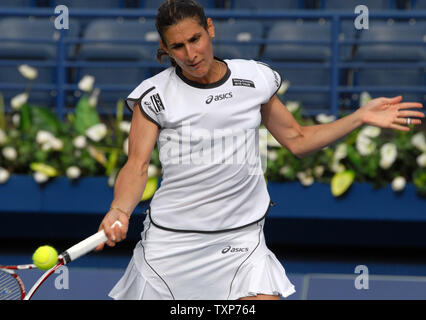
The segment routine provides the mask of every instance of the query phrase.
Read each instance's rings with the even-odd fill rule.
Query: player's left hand
[[[410,131],[409,124],[417,125],[421,124],[421,120],[416,118],[424,118],[425,116],[423,112],[405,109],[417,108],[421,108],[424,106],[420,103],[414,102],[402,102],[402,96],[398,96],[393,98],[386,98],[382,97],[371,100],[359,109],[360,114],[362,122],[366,124],[383,128],[389,128],[402,131]]]

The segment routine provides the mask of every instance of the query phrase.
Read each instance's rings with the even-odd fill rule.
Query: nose
[[[197,55],[196,57],[196,53],[192,45],[191,44],[187,44],[186,47],[186,51],[187,57],[189,62],[195,62]]]

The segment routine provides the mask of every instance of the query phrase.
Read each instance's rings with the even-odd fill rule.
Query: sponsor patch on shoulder
[[[244,79],[232,78],[233,86],[239,86],[255,88],[255,85],[253,81],[252,80],[248,80]]]
[[[163,103],[158,93],[150,96],[151,104],[152,102],[151,106],[147,106],[149,107],[157,114],[165,110]]]

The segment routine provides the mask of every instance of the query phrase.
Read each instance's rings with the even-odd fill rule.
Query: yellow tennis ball
[[[46,245],[38,248],[34,253],[32,257],[33,261],[33,262],[39,269],[43,270],[47,270],[53,267],[57,262],[58,258],[58,253],[53,247]]]

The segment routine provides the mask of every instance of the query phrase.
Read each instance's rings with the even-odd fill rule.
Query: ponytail
[[[160,63],[162,63],[162,60],[163,56],[168,56],[168,55],[165,51],[160,48],[157,51],[157,61]],[[170,57],[169,57],[171,65],[174,67],[176,67],[177,64],[176,63],[174,59]]]

